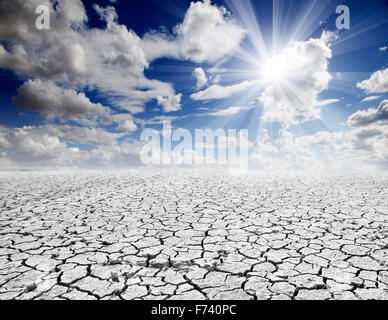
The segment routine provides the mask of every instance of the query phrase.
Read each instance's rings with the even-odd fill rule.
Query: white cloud
[[[222,99],[227,98],[235,94],[246,90],[252,87],[260,84],[262,82],[255,80],[247,80],[240,83],[232,85],[226,86],[215,84],[202,91],[191,94],[191,99],[196,100],[203,100]]]
[[[0,169],[37,168],[61,168],[65,167],[76,168],[88,168],[108,166],[112,168],[117,167],[129,167],[140,164],[139,157],[139,152],[142,144],[137,142],[122,141],[120,144],[116,141],[127,133],[112,133],[100,128],[90,128],[65,125],[47,125],[45,126],[26,126],[22,128],[9,128],[3,127],[0,131]],[[82,150],[77,147],[72,147],[69,145],[74,143],[85,144],[93,146],[92,150]],[[6,145],[1,144],[2,141],[6,141]]]
[[[213,116],[227,116],[236,114],[243,110],[243,108],[241,107],[236,106],[234,107],[230,107],[226,109],[213,112],[209,113],[208,114],[208,115]]]
[[[279,155],[266,154],[258,150],[250,155],[250,164],[264,169],[289,172],[290,169],[295,170],[327,172],[340,170],[354,172],[355,169],[359,172],[365,170],[388,169],[388,125],[372,125],[365,127],[352,129],[348,131],[336,132],[321,131],[312,135],[293,138],[292,133],[282,128],[279,132],[279,139],[274,143],[278,146]]]
[[[377,109],[371,108],[367,110],[362,110],[358,111],[350,116],[347,122],[349,126],[353,127],[357,127],[366,126],[371,124],[378,123],[385,121],[388,121],[388,100],[383,100]]]
[[[7,148],[11,145],[10,144],[6,137],[5,137],[3,132],[1,132],[0,135],[0,150],[3,149]]]
[[[2,158],[8,160],[8,162],[15,163],[19,165],[34,165],[44,166],[45,164],[64,165],[68,164],[69,159],[79,152],[77,148],[67,148],[66,143],[60,141],[59,137],[50,135],[44,132],[36,132],[29,127],[25,127],[23,128],[15,128],[1,133],[7,140],[9,145],[7,152],[3,152]]]
[[[323,100],[317,103],[315,106],[325,106],[330,104],[335,103],[340,101],[340,99],[325,99],[327,100]]]
[[[121,138],[127,134],[125,133],[115,133],[109,132],[101,128],[92,128],[75,126],[67,125],[44,125],[46,126],[32,127],[28,127],[28,131],[33,134],[37,134],[41,133],[50,135],[51,136],[55,136],[65,141],[73,143],[85,144],[93,146],[102,146],[113,147],[117,146],[117,139]]]
[[[271,81],[267,83],[260,99],[264,106],[264,112],[261,120],[268,122],[279,121],[287,126],[314,119],[320,118],[320,109],[313,107],[319,105],[317,98],[320,93],[328,88],[329,82],[332,78],[328,71],[328,61],[332,56],[330,47],[328,43],[321,39],[310,39],[307,41],[301,41],[293,42],[278,55],[276,57],[281,69],[281,78],[276,81]]]
[[[159,115],[147,120],[142,121],[143,123],[143,125],[148,125],[163,124],[163,122],[171,122],[175,120],[178,120],[186,118],[188,116],[173,116]]]
[[[204,85],[205,86],[207,82],[207,78],[205,73],[203,69],[201,68],[197,68],[193,71],[193,75],[196,79],[197,80],[196,87],[197,90],[201,89]]]
[[[126,120],[118,125],[116,129],[119,131],[130,132],[136,131],[137,129],[137,125],[132,121],[134,120]]]
[[[275,145],[268,143],[268,138],[269,138],[267,129],[263,129],[256,142],[254,146],[257,151],[261,154],[275,154],[279,153],[279,151],[277,147]]]
[[[375,100],[380,98],[380,96],[370,96],[365,98],[361,101],[364,102]]]
[[[95,9],[100,16],[107,24],[107,30],[93,30],[92,35],[94,38],[93,44],[97,44],[99,48],[104,49],[101,51],[102,55],[103,61],[112,67],[116,67],[119,69],[124,70],[134,75],[138,75],[142,73],[144,69],[149,65],[144,53],[140,46],[141,39],[137,36],[135,32],[127,29],[124,25],[119,25],[117,21],[118,17],[114,8],[109,6],[110,7],[103,8],[97,5],[93,5]],[[102,37],[99,39],[95,39],[98,37]]]
[[[216,76],[211,76],[211,81],[213,84],[217,84],[220,83],[221,79],[221,75],[214,75]]]
[[[198,114],[196,115],[201,116],[228,116],[237,114],[241,112],[242,111],[251,109],[255,106],[233,106],[228,108],[220,110],[209,112]]]
[[[325,146],[333,147],[335,143],[338,139],[342,138],[343,134],[340,132],[321,131],[313,135],[306,136],[300,137],[295,139],[295,144],[299,145],[303,145],[304,147],[317,146],[322,146],[327,147]]]
[[[70,27],[82,27],[84,23],[88,21],[88,18],[84,9],[82,1],[78,0],[66,0],[64,1],[58,1],[56,5],[56,11],[60,13],[61,17],[66,24]]]
[[[382,46],[384,47],[380,47],[379,50],[380,51],[386,51],[388,47],[386,46]]]
[[[245,31],[230,17],[230,13],[223,7],[219,7],[211,4],[210,0],[191,2],[191,4],[185,15],[183,22],[175,27],[173,35],[163,33],[151,32],[145,35],[142,43],[142,47],[149,61],[162,57],[167,57],[184,60],[190,60],[197,63],[214,62],[227,55],[237,48],[245,33]]]
[[[230,52],[238,46],[244,34],[244,30],[236,24],[234,20],[230,18],[229,14],[224,7],[211,6],[210,0],[204,0],[204,2],[192,2],[185,16],[183,23],[176,28],[176,33],[183,43],[184,56],[194,61],[199,63],[207,61],[214,62]]]
[[[388,68],[387,68],[383,70],[379,70],[373,73],[370,78],[361,82],[357,83],[357,88],[363,89],[364,90],[368,93],[381,93],[388,92]]]
[[[333,42],[339,39],[339,37],[338,32],[333,32],[328,30],[324,30],[321,35],[321,40],[328,44]]]
[[[181,101],[182,94],[176,94],[178,95],[165,97],[159,96],[157,98],[158,105],[162,106],[165,113],[166,112],[172,112],[176,111],[181,110],[181,105],[180,101]]]
[[[22,85],[18,90],[18,95],[11,100],[22,108],[39,112],[44,115],[47,119],[52,120],[57,118],[63,121],[71,121],[84,122],[88,119],[95,120],[99,119],[106,123],[111,122],[111,116],[110,109],[101,105],[93,103],[86,97],[84,93],[78,93],[74,90],[61,88],[57,86],[51,81],[43,81],[38,79],[34,80],[29,80]]]
[[[286,151],[291,151],[294,149],[294,145],[293,136],[291,132],[284,128],[280,128],[282,129],[279,129],[278,134],[279,137],[276,142],[278,144]]]
[[[341,146],[341,150],[344,152],[349,151],[354,152],[358,152],[362,157],[364,161],[371,161],[381,165],[381,160],[385,158],[388,160],[388,149],[386,148],[388,145],[387,141],[388,135],[388,126],[384,126],[370,125],[370,126],[359,128],[353,129],[350,131],[346,132],[345,136],[346,140],[344,142]],[[384,164],[388,167],[388,161]]]

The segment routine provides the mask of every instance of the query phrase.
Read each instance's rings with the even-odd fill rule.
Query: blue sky
[[[369,170],[386,169],[388,160],[387,148],[388,78],[388,39],[388,1],[231,1],[134,0],[130,1],[44,1],[1,1],[0,16],[8,16],[0,22],[0,168],[119,166],[133,165],[139,148],[139,135],[144,128],[161,129],[161,119],[172,121],[173,128],[198,129],[202,128],[249,129],[251,166],[267,170],[299,168]],[[50,30],[38,30],[34,27],[35,7],[43,2],[50,8]],[[335,13],[337,5],[347,5],[350,10],[350,30],[336,30],[336,20],[339,15]]]

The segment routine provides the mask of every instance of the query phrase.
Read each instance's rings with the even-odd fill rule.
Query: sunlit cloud
[[[385,69],[376,71],[372,74],[370,78],[358,83],[357,82],[357,87],[364,90],[368,93],[379,93],[388,92],[388,68]]]

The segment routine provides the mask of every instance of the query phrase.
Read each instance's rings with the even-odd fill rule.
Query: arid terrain
[[[0,299],[310,299],[388,299],[388,176],[306,176],[230,175],[226,173],[180,169],[159,171],[132,170],[125,172],[4,172],[0,174]]]

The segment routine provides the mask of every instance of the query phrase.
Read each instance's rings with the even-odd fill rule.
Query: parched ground
[[[0,174],[0,299],[388,299],[388,178],[383,176],[277,177],[254,175],[235,176],[219,172],[184,170],[152,171],[133,171],[123,172],[73,172],[65,173],[9,172]]]

